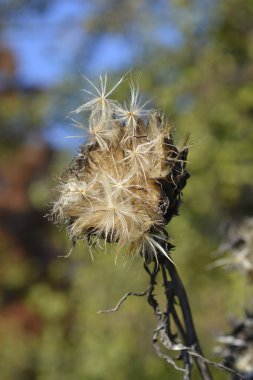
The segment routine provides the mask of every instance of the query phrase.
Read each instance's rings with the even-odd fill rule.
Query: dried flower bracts
[[[235,370],[245,379],[252,380],[253,372],[253,314],[247,311],[245,313],[244,319],[239,321],[235,320],[231,321],[232,326],[232,330],[230,334],[224,335],[219,336],[217,340],[221,344],[215,348],[215,353],[223,357],[224,359],[224,363],[226,366]],[[239,379],[239,377],[235,377],[232,379]]]
[[[123,78],[110,91],[106,92],[107,77],[100,77],[101,85],[101,90],[97,89],[94,84],[88,81],[94,92],[86,91],[92,99],[78,108],[75,112],[90,111],[87,141],[81,145],[79,153],[74,159],[71,165],[60,178],[58,189],[58,197],[53,205],[52,214],[56,222],[67,225],[72,240],[81,239],[86,239],[90,245],[94,245],[99,239],[103,239],[107,242],[117,243],[117,247],[127,247],[130,252],[140,251],[146,260],[152,259],[157,256],[157,252],[167,255],[161,242],[167,239],[164,228],[173,215],[177,215],[181,191],[184,186],[189,175],[185,170],[185,165],[187,154],[187,147],[180,150],[174,145],[171,134],[171,129],[165,119],[154,110],[145,110],[138,93],[138,88],[130,87],[131,92],[130,103],[123,106],[109,98],[115,88],[122,82]]]
[[[251,284],[253,280],[253,217],[246,217],[239,222],[235,223],[231,223],[228,227],[226,232],[226,236],[224,242],[220,246],[218,252],[223,254],[223,257],[219,259],[214,262],[213,267],[218,266],[222,266],[229,270],[234,270],[239,271]]]

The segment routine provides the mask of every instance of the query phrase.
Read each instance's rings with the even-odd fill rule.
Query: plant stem
[[[185,327],[185,330],[181,337],[186,341],[184,342],[187,347],[191,347],[198,353],[203,356],[201,348],[199,341],[194,324],[190,307],[187,295],[185,289],[173,263],[166,258],[162,258],[159,262],[161,267],[165,267],[170,276],[171,280],[171,284],[175,295],[178,299],[182,313]],[[208,368],[201,358],[195,358],[200,374],[203,380],[212,380],[212,377]],[[175,320],[175,310],[173,305],[174,312],[173,310],[172,316],[177,326],[179,322],[178,317]],[[182,327],[180,327],[182,334]],[[169,299],[168,302],[172,302]]]

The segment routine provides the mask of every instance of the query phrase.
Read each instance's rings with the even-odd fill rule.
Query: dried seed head
[[[223,257],[219,259],[214,262],[213,266],[223,266],[229,270],[236,270],[240,272],[251,284],[253,280],[253,217],[246,217],[239,223],[232,223],[228,228],[225,240],[219,248],[219,253],[223,253]]]
[[[122,81],[123,77],[111,91],[106,92],[107,77],[100,77],[101,89],[97,89],[94,84],[87,80],[95,92],[86,91],[93,98],[78,108],[75,112],[90,111],[87,141],[81,145],[79,154],[75,157],[71,165],[61,177],[57,189],[58,194],[52,209],[52,217],[58,223],[67,225],[72,240],[84,239],[93,244],[102,238],[106,242],[117,243],[117,247],[127,247],[129,252],[140,252],[148,262],[161,253],[167,256],[166,249],[167,239],[164,228],[173,215],[178,215],[181,191],[189,176],[185,169],[187,148],[180,150],[174,145],[169,124],[154,110],[144,110],[145,104],[142,104],[137,89],[130,85],[131,95],[129,105],[122,106],[117,102],[108,98],[114,90]]]
[[[228,367],[233,369],[239,373],[244,379],[252,379],[253,369],[253,314],[247,311],[245,313],[244,319],[240,320],[235,320],[235,319],[231,321],[232,327],[232,331],[228,334],[219,336],[217,339],[218,343],[217,347],[215,349],[215,353],[224,358],[224,364]]]

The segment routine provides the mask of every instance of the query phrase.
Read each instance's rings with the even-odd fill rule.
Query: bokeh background
[[[239,274],[226,272],[221,268],[208,269],[223,238],[224,231],[229,223],[253,214],[253,2],[236,0],[170,0],[72,0],[0,0],[0,7],[0,221],[0,380],[108,380],[113,378],[138,380],[181,379],[180,375],[155,355],[152,345],[152,331],[155,325],[155,319],[144,298],[131,298],[115,314],[97,314],[98,310],[114,306],[126,291],[142,291],[148,282],[140,258],[119,258],[116,264],[112,254],[96,254],[93,262],[85,243],[80,243],[69,258],[59,258],[69,252],[71,245],[64,231],[51,224],[45,216],[49,211],[57,176],[68,164],[82,139],[65,137],[80,134],[67,116],[84,101],[85,94],[80,90],[87,86],[82,73],[97,83],[100,73],[108,73],[110,83],[115,83],[129,68],[139,81],[144,96],[152,98],[155,106],[165,112],[169,120],[173,122],[176,142],[182,144],[186,135],[190,134],[189,170],[192,175],[185,190],[181,215],[172,221],[168,229],[172,241],[176,246],[173,257],[188,292],[199,336],[206,355],[217,360],[213,353],[216,334],[229,330],[228,315],[241,317],[245,308],[251,308],[251,289]],[[126,85],[114,93],[120,101],[126,97]],[[215,379],[227,379],[228,375],[215,371]]]

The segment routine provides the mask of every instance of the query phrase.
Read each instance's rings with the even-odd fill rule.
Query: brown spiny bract
[[[123,78],[107,94],[106,89],[106,78],[100,78],[101,84],[101,91],[88,81],[94,92],[86,91],[93,97],[88,102],[78,108],[76,112],[89,111],[89,117],[88,136],[71,165],[59,179],[58,193],[57,198],[53,205],[52,214],[56,222],[67,225],[71,237],[74,241],[78,239],[86,239],[90,245],[94,245],[99,239],[103,239],[107,242],[116,243],[118,248],[125,247],[130,252],[139,252],[148,260],[153,259],[159,252],[167,256],[163,242],[167,240],[164,228],[173,215],[177,215],[181,190],[185,185],[188,174],[185,170],[185,162],[187,154],[187,148],[180,150],[174,146],[171,134],[171,129],[164,117],[159,115],[155,110],[144,110],[145,104],[142,104],[137,89],[130,85],[131,94],[129,103],[122,105],[109,97],[115,88],[121,83]],[[81,124],[77,126],[84,128]]]

